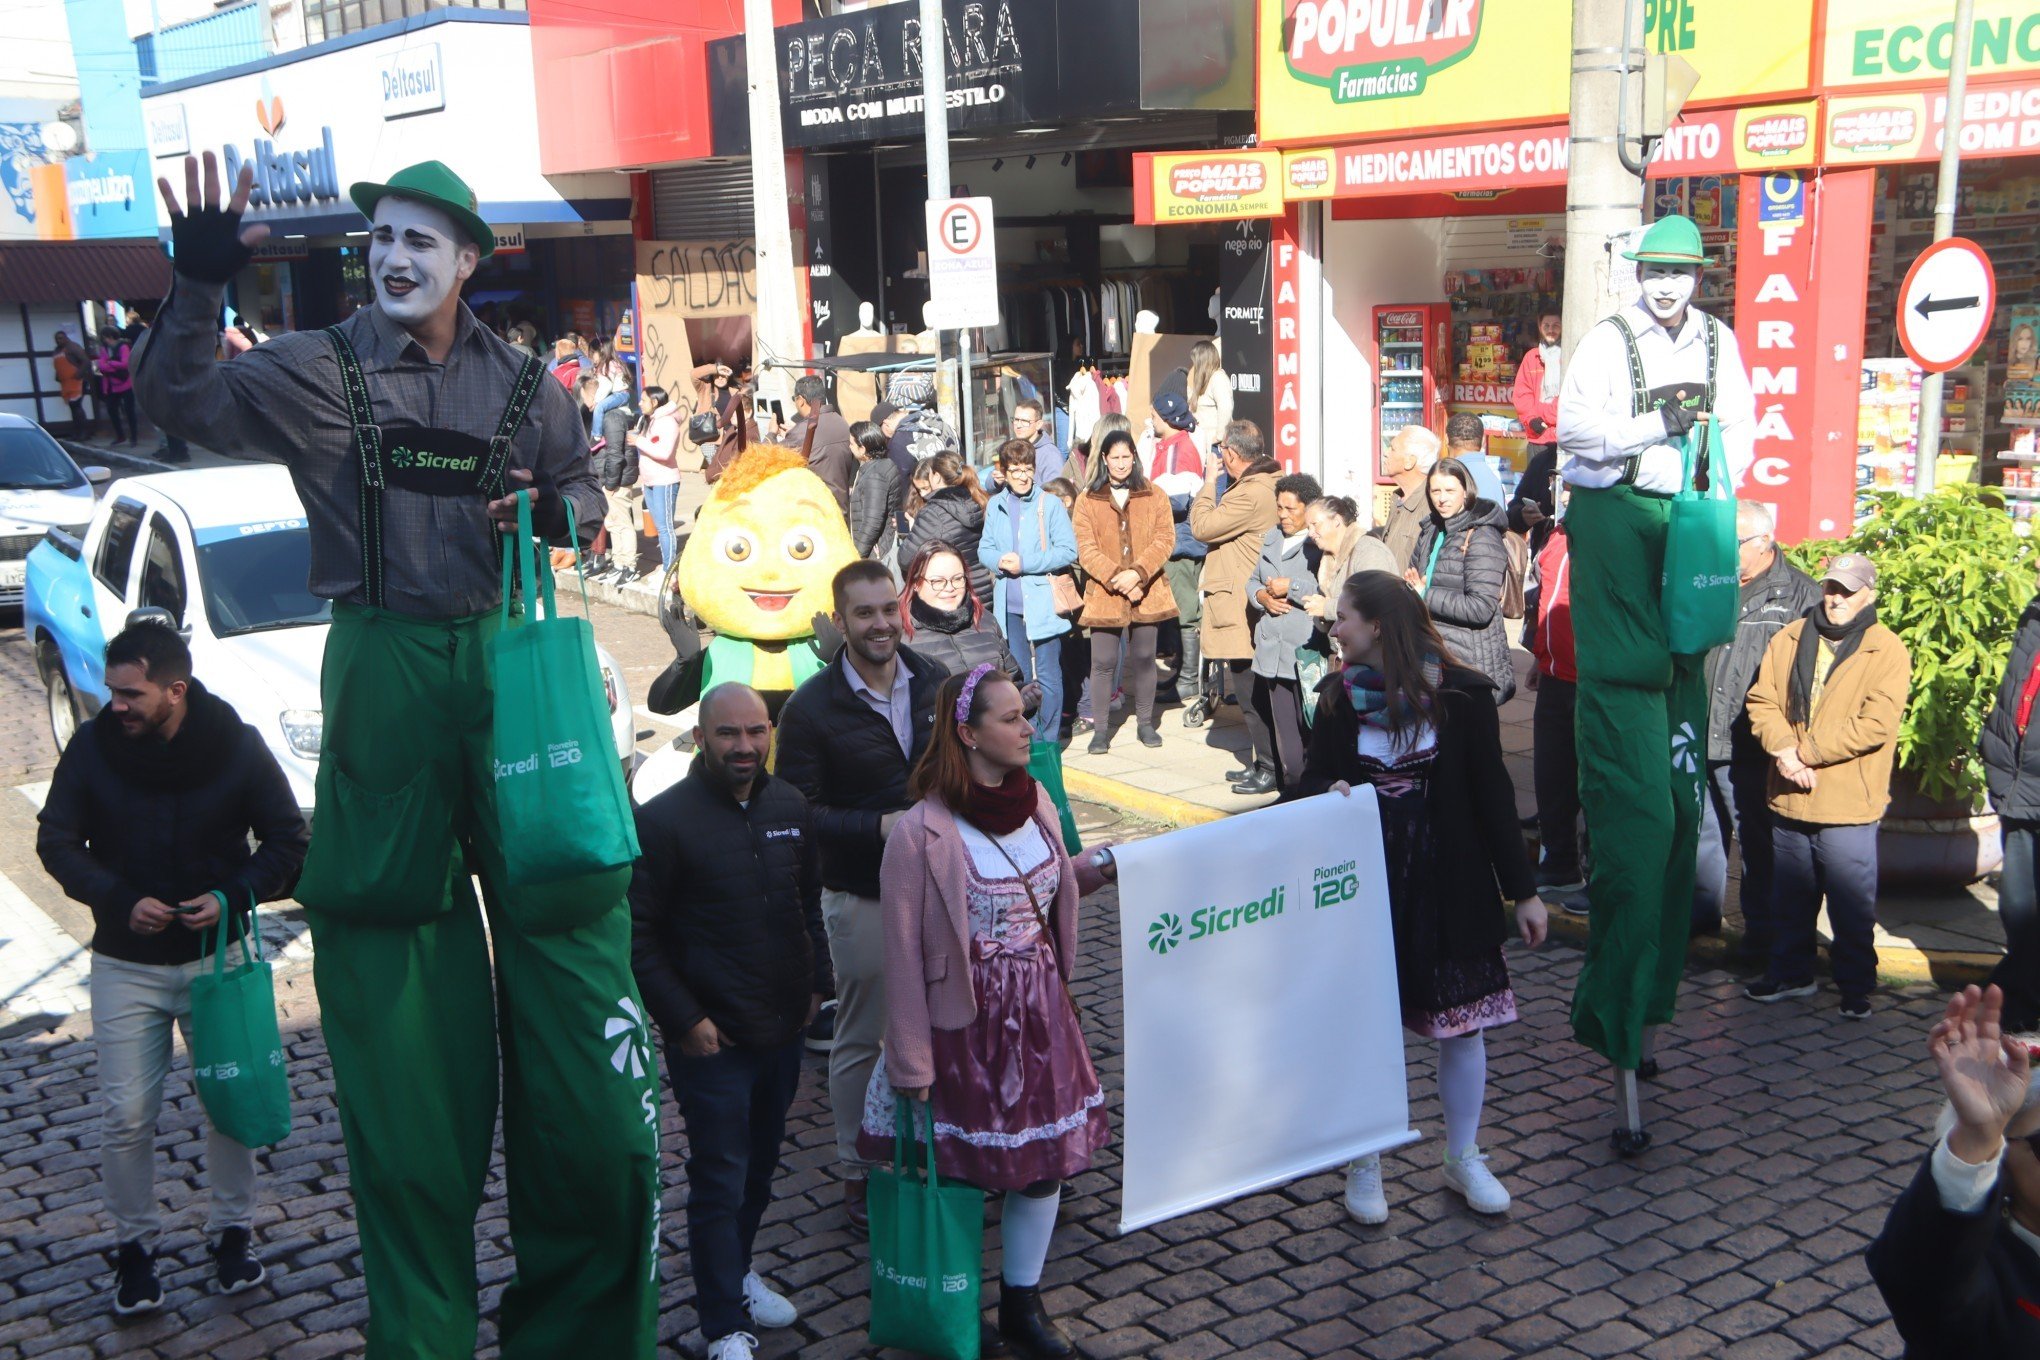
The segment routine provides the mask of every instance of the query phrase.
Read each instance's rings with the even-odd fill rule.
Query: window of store
[[[518,11],[526,10],[525,0],[304,0],[305,40],[309,44],[339,37],[379,25],[443,8],[456,7]]]

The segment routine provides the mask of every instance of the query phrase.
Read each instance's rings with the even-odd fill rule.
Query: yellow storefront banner
[[[1947,78],[1955,45],[1950,5],[1934,0],[1830,0],[1822,68],[1825,85],[1831,88],[1862,85],[1941,83]],[[1975,0],[1970,49],[1972,79],[2040,70],[2040,7],[2031,0]]]
[[[1826,102],[1825,162],[1833,166],[1930,160],[1938,157],[1945,127],[1946,99],[1942,92],[1901,92],[1832,98]],[[1964,157],[2029,156],[2040,151],[2040,80],[2030,79],[1969,87],[1965,97],[1960,149]]]
[[[1565,118],[1569,106],[1570,6],[1514,0],[1260,0],[1260,137],[1263,143],[1309,143],[1475,126],[1519,125]],[[1815,0],[1643,0],[1648,51],[1680,55],[1701,74],[1688,104],[1706,104],[1803,91],[1810,86]]]
[[[1334,196],[1336,181],[1335,153],[1328,147],[1283,152],[1283,192],[1286,199],[1293,201],[1330,198]]]
[[[1281,216],[1284,210],[1282,154],[1272,150],[1222,150],[1184,153],[1136,153],[1134,159],[1135,221],[1144,225]]]

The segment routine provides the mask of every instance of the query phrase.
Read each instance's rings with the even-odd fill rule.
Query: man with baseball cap
[[[1572,558],[1571,597],[1577,652],[1576,724],[1581,802],[1593,844],[1589,951],[1575,990],[1572,1018],[1575,1035],[1614,1066],[1617,1125],[1610,1142],[1630,1156],[1648,1146],[1636,1082],[1655,1073],[1654,1030],[1671,1019],[1684,963],[1695,877],[1707,708],[1703,655],[1672,654],[1660,595],[1672,500],[1686,485],[1684,444],[1705,441],[1710,477],[1738,485],[1753,455],[1754,395],[1732,330],[1692,306],[1706,257],[1694,222],[1674,215],[1657,221],[1625,257],[1637,264],[1642,296],[1586,331],[1565,372],[1559,399],[1560,474],[1571,487],[1568,528]]]
[[[435,1360],[474,1353],[478,1323],[474,1223],[486,1186],[497,1114],[499,1072],[516,1275],[503,1294],[498,1328],[505,1360],[549,1360],[570,1354],[650,1360],[656,1343],[658,1209],[657,1077],[630,963],[631,924],[622,893],[592,893],[570,912],[535,908],[507,884],[494,798],[492,638],[501,624],[501,534],[515,531],[521,497],[545,537],[593,536],[606,511],[575,402],[534,357],[494,337],[461,302],[460,288],[495,245],[467,184],[435,160],[349,190],[371,227],[367,255],[375,302],[327,331],[290,333],[216,363],[221,294],[269,229],[240,226],[254,176],[246,167],[224,201],[214,157],[186,158],[184,200],[159,181],[172,226],[176,283],[133,364],[138,398],[161,429],[214,448],[259,450],[288,465],[311,527],[309,590],[333,603],[321,678],[324,720],[315,834],[296,896],[309,910],[324,1037],[332,1057],[369,1295],[368,1360]],[[479,876],[489,929],[469,884]]]
[[[1773,946],[1766,977],[1744,989],[1748,998],[1767,1003],[1814,994],[1815,924],[1824,896],[1833,937],[1831,960],[1843,1018],[1868,1019],[1876,971],[1874,939],[1879,820],[1885,812],[1901,720],[1909,695],[1910,655],[1896,634],[1876,621],[1876,567],[1867,556],[1851,553],[1831,559],[1820,582],[1822,598],[1802,619],[1781,629],[1767,649],[1747,702],[1752,734],[1774,763],[1769,778],[1769,805],[1774,817]]]

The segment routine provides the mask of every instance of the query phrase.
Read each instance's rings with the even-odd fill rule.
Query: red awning
[[[103,299],[137,300],[162,298],[171,284],[171,264],[158,241],[151,239],[0,242],[0,303],[67,303]]]

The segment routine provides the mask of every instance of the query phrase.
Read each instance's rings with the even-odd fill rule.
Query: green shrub
[[[1788,557],[1818,580],[1825,559],[1843,552],[1863,552],[1878,566],[1878,619],[1905,643],[1911,657],[1912,686],[1899,737],[1898,760],[1927,796],[1979,802],[1985,782],[1974,744],[2001,680],[2019,616],[2035,592],[2040,545],[2016,527],[1996,489],[1961,482],[1920,498],[1896,492],[1871,493],[1876,510],[1848,539],[1808,541],[1787,549]]]

